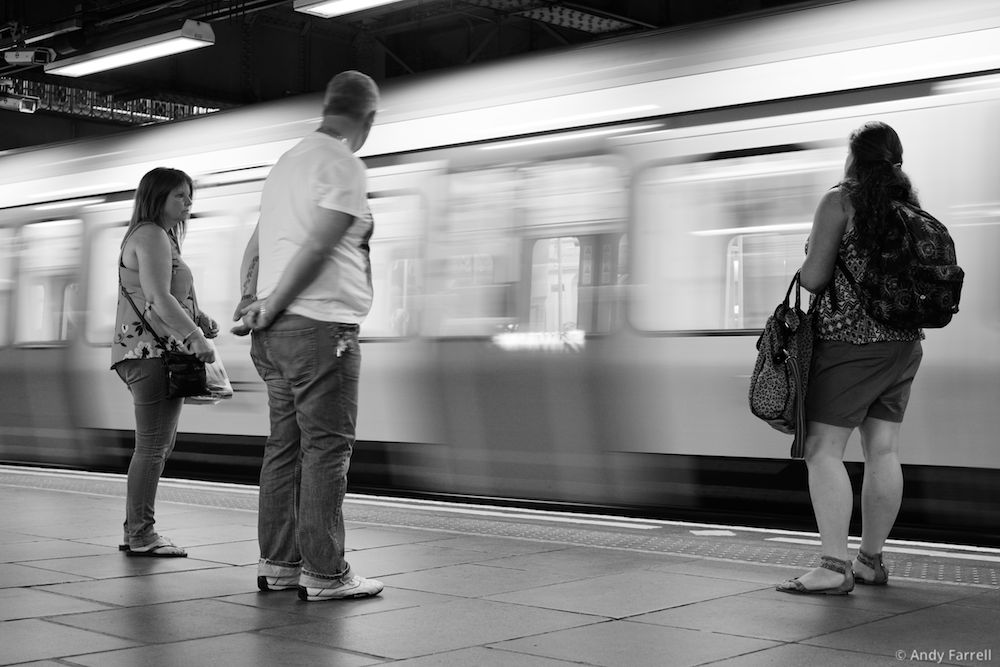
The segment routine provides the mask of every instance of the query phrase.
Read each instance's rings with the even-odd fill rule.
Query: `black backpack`
[[[837,263],[853,288],[866,312],[876,321],[898,328],[938,328],[947,325],[958,310],[964,275],[963,269],[957,265],[954,243],[945,226],[929,213],[909,203],[893,202],[892,223],[868,264],[866,271],[856,280],[838,255]]]

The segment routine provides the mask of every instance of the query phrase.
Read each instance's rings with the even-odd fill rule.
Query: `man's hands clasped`
[[[265,329],[273,323],[277,314],[268,308],[266,299],[259,300],[252,296],[244,296],[234,311],[233,321],[240,322],[230,330],[234,335],[245,336],[253,330]]]

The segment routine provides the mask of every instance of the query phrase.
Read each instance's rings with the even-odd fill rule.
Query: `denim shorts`
[[[806,420],[842,427],[857,427],[868,417],[894,422],[902,422],[909,398],[911,386],[922,357],[921,341],[903,342],[880,342],[861,345],[838,341],[819,340],[814,347],[806,397]]]

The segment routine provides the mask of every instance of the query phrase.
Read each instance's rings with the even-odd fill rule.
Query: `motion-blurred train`
[[[848,132],[871,118],[893,124],[905,142],[905,164],[925,207],[948,225],[967,276],[959,314],[946,329],[926,331],[925,352],[902,433],[907,495],[896,534],[1000,544],[1000,190],[1000,15],[995,0],[867,0],[824,3],[387,83],[377,123],[364,150],[376,227],[372,250],[376,302],[365,326],[358,440],[351,472],[352,490],[606,510],[650,516],[813,528],[803,463],[788,459],[789,440],[749,414],[746,395],[759,332],[799,265],[817,201],[842,175]],[[181,168],[196,178],[195,204],[182,251],[194,272],[203,309],[227,323],[239,296],[238,268],[245,243],[255,225],[262,182],[279,155],[319,124],[320,97],[311,95],[108,136],[0,154],[0,461],[121,470],[129,455],[134,424],[128,391],[109,367],[116,294],[116,259],[139,177],[154,165]],[[186,406],[170,470],[177,474],[254,482],[267,425],[266,394],[249,361],[248,340],[223,333],[217,344],[237,392],[215,406]],[[848,447],[851,474],[858,476],[861,457],[856,437]]]

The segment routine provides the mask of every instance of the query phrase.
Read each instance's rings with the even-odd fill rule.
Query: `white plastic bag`
[[[218,404],[221,400],[231,398],[233,394],[232,386],[220,356],[216,350],[215,359],[212,363],[205,363],[207,384],[210,393],[202,396],[194,396],[185,398],[185,404],[211,405]]]

